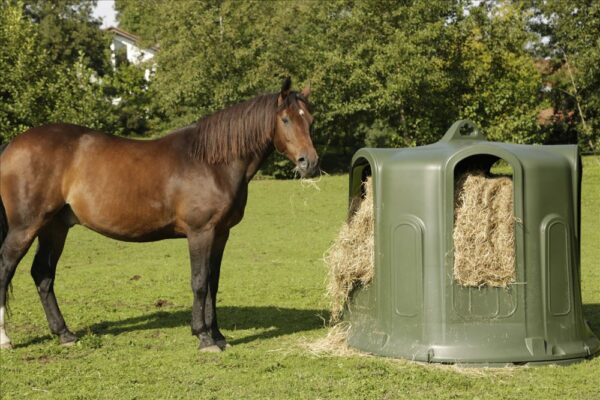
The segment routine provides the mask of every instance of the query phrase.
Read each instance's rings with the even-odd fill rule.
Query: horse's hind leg
[[[5,329],[6,308],[8,297],[8,288],[16,270],[18,264],[29,248],[37,232],[36,229],[9,229],[8,233],[0,248],[0,349],[11,348],[11,344],[10,339],[7,335]]]
[[[57,216],[41,229],[38,235],[38,246],[31,270],[31,274],[35,283],[52,333],[59,336],[61,344],[67,345],[75,342],[77,338],[67,327],[57,302],[54,291],[54,283],[57,263],[62,253],[69,227],[61,220]]]

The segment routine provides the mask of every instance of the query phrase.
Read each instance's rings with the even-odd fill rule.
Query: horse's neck
[[[269,145],[263,150],[262,154],[257,155],[249,159],[246,165],[246,169],[245,173],[247,182],[249,182],[256,174],[263,163],[269,156],[273,152],[274,148],[273,144],[269,142]]]
[[[248,155],[232,162],[235,166],[231,172],[235,175],[239,175],[239,177],[248,182],[254,177],[265,160],[271,155],[274,150],[274,146],[271,138],[259,154]],[[177,141],[178,151],[189,152],[190,143],[188,138],[192,135],[196,127],[195,123],[172,132],[169,136],[162,139]],[[235,177],[231,177],[236,181]]]
[[[256,174],[263,163],[274,150],[274,146],[270,143],[261,153],[235,160],[223,165],[217,165],[215,171],[221,171],[217,173],[225,173],[228,177],[229,182],[231,185],[233,190],[239,190],[243,186],[247,186],[248,184]]]

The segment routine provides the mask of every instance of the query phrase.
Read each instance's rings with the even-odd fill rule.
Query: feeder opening
[[[516,276],[515,265],[515,229],[513,175],[512,167],[506,161],[491,155],[475,155],[467,158],[458,163],[454,172],[454,221],[453,234],[454,254],[453,277],[458,285],[470,287],[506,287],[515,281]]]

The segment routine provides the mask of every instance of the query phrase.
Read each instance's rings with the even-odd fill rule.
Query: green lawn
[[[323,295],[325,274],[322,255],[334,237],[346,214],[347,176],[325,177],[319,182],[320,191],[295,181],[258,181],[251,183],[249,203],[244,221],[234,229],[225,254],[219,303],[221,324],[233,347],[222,354],[199,354],[189,328],[191,297],[186,244],[184,239],[147,244],[131,244],[113,241],[79,227],[72,229],[57,275],[56,291],[68,325],[82,338],[75,347],[63,348],[51,337],[29,271],[32,255],[31,251],[16,272],[8,330],[16,349],[0,353],[0,399],[66,398],[79,399],[257,398],[426,399],[476,398],[481,399],[600,399],[600,357],[570,366],[489,370],[431,366],[375,357],[312,356],[302,345],[326,335],[327,302]],[[584,159],[582,271],[584,311],[597,336],[600,332],[600,157]]]

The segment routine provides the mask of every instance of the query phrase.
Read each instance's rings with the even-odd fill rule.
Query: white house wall
[[[134,41],[123,36],[115,35],[110,46],[111,52],[111,62],[114,68],[116,65],[116,53],[122,48],[126,48],[126,59],[132,64],[136,65],[150,60],[154,57],[155,53],[154,51],[147,49],[142,49],[137,46]],[[153,70],[154,70],[154,66],[145,69],[145,76],[146,80],[149,80]]]

